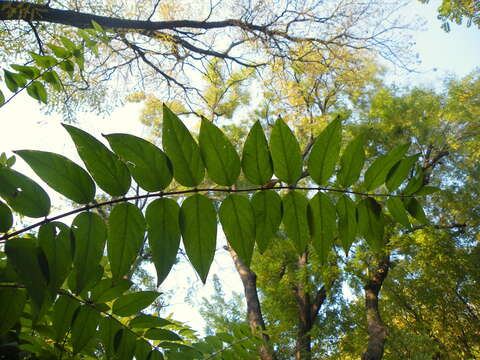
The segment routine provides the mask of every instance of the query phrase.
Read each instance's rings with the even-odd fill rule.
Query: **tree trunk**
[[[373,278],[368,281],[364,288],[365,292],[365,303],[367,316],[367,320],[368,336],[369,334],[367,349],[363,354],[361,360],[378,360],[382,359],[387,335],[387,330],[381,318],[378,305],[379,298],[379,294],[382,285],[388,273],[390,264],[389,261],[389,256],[388,256],[380,262],[374,274]]]
[[[258,296],[256,284],[256,274],[241,261],[235,251],[229,246],[228,249],[234,262],[235,266],[243,284],[247,307],[247,317],[253,334],[261,333],[264,343],[258,347],[261,360],[275,360],[276,358],[274,354],[270,349],[270,338],[265,332],[266,328],[261,311],[261,305]]]

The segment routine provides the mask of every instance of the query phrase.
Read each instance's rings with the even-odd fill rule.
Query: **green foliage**
[[[341,122],[336,119],[320,134],[307,161],[307,168],[313,175],[305,171],[298,141],[287,125],[280,119],[275,123],[268,143],[259,122],[254,125],[245,143],[241,163],[236,149],[220,129],[203,118],[198,146],[192,135],[178,117],[164,107],[163,151],[143,139],[124,134],[106,135],[113,152],[88,133],[70,125],[64,125],[74,142],[87,171],[60,155],[38,151],[22,150],[17,152],[52,189],[82,206],[53,219],[75,214],[71,227],[48,218],[26,228],[8,232],[13,223],[11,211],[32,218],[48,216],[51,200],[38,184],[10,168],[15,160],[0,157],[0,195],[8,205],[0,202],[1,228],[7,259],[0,261],[3,269],[0,273],[0,285],[8,283],[15,286],[5,288],[9,296],[1,299],[9,313],[0,312],[3,333],[22,335],[30,353],[54,356],[60,352],[72,355],[95,356],[100,342],[107,358],[158,357],[174,358],[179,354],[187,358],[209,357],[214,358],[254,358],[255,349],[262,341],[241,327],[197,341],[186,341],[188,330],[172,321],[142,313],[161,295],[157,291],[132,291],[130,277],[143,252],[145,233],[148,238],[148,250],[156,269],[158,286],[168,276],[176,260],[182,238],[185,251],[200,280],[205,283],[216,251],[217,213],[229,244],[246,266],[250,267],[256,243],[261,253],[268,253],[282,223],[289,240],[288,248],[302,255],[312,243],[317,265],[325,267],[338,237],[346,253],[357,237],[364,237],[374,251],[382,250],[385,218],[383,202],[395,220],[409,229],[411,221],[407,213],[422,224],[427,220],[419,201],[412,195],[421,189],[416,185],[424,173],[418,171],[410,179],[407,175],[419,156],[405,156],[409,145],[402,145],[374,161],[365,173],[365,187],[382,192],[377,194],[362,193],[329,186],[336,169],[341,147]],[[343,151],[338,175],[345,186],[362,186],[358,181],[364,162],[363,140],[354,140]],[[94,201],[96,185],[114,198],[102,202]],[[131,175],[139,186],[149,192],[130,195]],[[247,188],[239,179],[241,166],[249,182],[265,187]],[[200,189],[204,177],[205,167],[215,186]],[[144,214],[138,200],[150,198]],[[171,187],[172,174],[176,181],[188,189]],[[25,340],[25,332],[30,330],[36,335]],[[36,229],[27,236],[17,236]],[[323,188],[312,186],[314,181]],[[273,171],[279,179],[272,179]]]

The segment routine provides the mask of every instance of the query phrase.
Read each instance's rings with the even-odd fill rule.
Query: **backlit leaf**
[[[13,223],[13,217],[12,213],[10,209],[7,205],[0,201],[0,233],[4,233],[6,232],[12,227]]]
[[[387,175],[386,186],[389,191],[392,192],[398,188],[404,181],[408,176],[412,168],[418,159],[421,154],[417,154],[405,158],[396,163]]]
[[[202,157],[208,173],[209,178],[219,185],[230,186],[236,182],[240,173],[240,159],[234,147],[224,133],[208,120],[202,117],[199,139],[199,145]]]
[[[167,326],[173,324],[170,321],[157,316],[156,316],[141,314],[136,317],[129,322],[129,327],[134,328],[150,328]]]
[[[163,151],[151,143],[141,138],[132,135],[124,134],[111,134],[105,136],[114,152],[126,163],[135,181],[144,189],[151,192],[163,190],[169,185],[173,176],[172,171],[172,164]]]
[[[299,144],[293,133],[284,121],[280,117],[275,123],[273,127],[270,139],[270,147],[273,163],[274,173],[280,180],[289,184],[295,183],[300,177],[302,173],[302,157]]]
[[[372,249],[379,250],[383,248],[385,242],[384,239],[384,220],[381,205],[371,197],[367,197],[360,202],[357,207],[358,215],[358,229]]]
[[[302,193],[295,191],[289,191],[284,197],[282,201],[283,203],[283,222],[287,234],[289,238],[293,243],[298,253],[301,254],[305,251],[310,239],[307,215],[308,201]]]
[[[334,239],[334,234],[336,226],[336,213],[335,208],[328,196],[320,192],[318,192],[310,201],[310,214],[309,218],[312,237],[312,243],[319,257],[321,264],[327,264],[328,255],[333,247]]]
[[[352,199],[343,193],[339,198],[336,207],[337,212],[338,216],[338,229],[341,242],[346,255],[348,256],[348,253],[351,246],[355,239],[357,228],[356,206]]]
[[[357,181],[359,177],[364,164],[365,158],[365,153],[364,149],[365,141],[365,136],[358,136],[349,143],[345,149],[340,159],[340,169],[337,175],[337,180],[339,184],[345,187],[349,187]]]
[[[161,284],[168,275],[172,267],[176,261],[177,254],[179,249],[180,241],[179,207],[176,201],[166,198],[162,198],[156,200],[149,204],[146,211],[146,219],[148,231],[148,238],[149,244],[152,254],[152,260],[155,266],[157,274],[157,287]]]
[[[428,224],[428,220],[421,205],[417,199],[413,198],[405,198],[404,201],[406,209],[411,216],[417,220],[422,224],[426,225]]]
[[[408,150],[410,144],[407,143],[396,147],[386,154],[376,159],[372,164],[367,170],[365,174],[364,180],[364,184],[367,190],[367,191],[372,190],[378,187],[384,183],[390,170],[405,154]]]
[[[33,150],[20,150],[14,152],[28,163],[35,173],[53,189],[68,198],[80,204],[86,204],[94,200],[95,194],[95,185],[93,181],[86,171],[76,164],[64,156],[53,153]]]
[[[252,184],[262,185],[267,183],[271,178],[273,174],[273,165],[266,137],[259,121],[257,121],[250,130],[245,142],[242,155],[242,168],[245,176]]]
[[[205,174],[205,170],[203,162],[201,158],[199,147],[186,127],[174,113],[164,105],[163,108],[163,131],[162,140],[164,150],[172,162],[174,177],[179,183],[185,186],[194,187],[200,184],[203,180]]]
[[[130,203],[122,203],[115,206],[110,214],[108,225],[107,251],[111,269],[113,281],[116,282],[129,272],[138,255],[143,244],[145,231],[146,227],[145,220],[142,213],[138,207]]]
[[[229,243],[246,266],[250,266],[251,259],[255,242],[255,222],[253,210],[249,200],[245,197],[237,194],[232,194],[223,200],[219,210],[219,216],[224,232]]]
[[[259,252],[262,253],[267,249],[270,241],[276,234],[279,228],[282,218],[282,201],[279,195],[274,190],[265,190],[256,192],[252,198],[251,203],[253,209],[255,222],[255,237]]]
[[[75,268],[76,288],[76,292],[80,293],[90,281],[98,273],[96,265],[98,265],[103,255],[104,248],[107,235],[107,228],[103,220],[99,215],[89,212],[83,212],[76,216],[72,223],[72,230],[74,238],[75,248],[73,264]]]
[[[410,228],[410,222],[404,205],[401,199],[397,197],[391,197],[387,200],[386,204],[389,211],[393,219],[407,228]]]
[[[2,197],[13,210],[23,215],[34,218],[38,218],[47,216],[50,210],[50,200],[46,192],[35,182],[26,176],[6,167],[0,167],[0,197]]]
[[[70,135],[75,144],[77,151],[89,172],[100,188],[112,196],[122,196],[129,190],[131,181],[130,175],[128,169],[125,164],[118,159],[105,145],[86,132],[70,125],[62,124]]]
[[[97,311],[90,306],[86,305],[80,306],[80,308],[76,316],[72,327],[71,334],[71,339],[74,353],[78,353],[95,337],[91,335],[96,334],[96,329],[101,318]]]
[[[139,292],[127,294],[120,297],[115,301],[112,307],[112,312],[117,315],[122,316],[130,316],[135,314],[146,308],[151,305],[160,294],[160,293],[153,291],[141,291]]]
[[[0,288],[0,336],[3,336],[10,328],[14,326],[19,319],[21,315],[27,299],[27,294],[25,289],[9,288]]]
[[[98,303],[111,301],[119,296],[129,289],[132,285],[132,281],[125,279],[121,279],[113,283],[112,279],[102,279],[91,291],[90,299]]]
[[[47,104],[47,92],[44,86],[41,82],[37,81],[34,81],[28,85],[26,89],[28,94],[33,98],[45,104]]]
[[[182,338],[175,333],[166,329],[149,329],[145,334],[144,336],[148,339],[154,340],[173,341],[182,341]]]
[[[180,212],[180,227],[183,239],[185,250],[190,261],[204,284],[205,283],[215,252],[217,227],[216,214],[212,201],[201,194],[196,194],[189,197],[183,202]]]
[[[341,119],[337,118],[328,125],[316,139],[308,158],[308,168],[309,174],[316,183],[320,185],[325,184],[332,175],[334,171],[339,155],[341,139]]]
[[[53,326],[55,333],[55,341],[61,342],[71,327],[73,318],[75,313],[80,306],[79,302],[65,295],[60,295],[56,301],[53,310]]]

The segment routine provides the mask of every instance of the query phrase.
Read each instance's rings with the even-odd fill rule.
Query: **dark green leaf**
[[[11,72],[7,70],[4,70],[4,77],[5,83],[7,87],[10,91],[15,93],[19,88],[23,88],[26,84],[26,79],[23,74],[15,73]]]
[[[276,234],[279,228],[282,218],[282,202],[280,197],[274,190],[265,190],[256,192],[252,198],[251,202],[254,213],[255,225],[255,237],[259,252],[262,253],[267,249],[270,241]]]
[[[393,219],[407,228],[411,227],[406,210],[403,203],[401,199],[397,197],[391,197],[387,200],[386,204],[389,211]]]
[[[402,192],[402,193],[406,195],[410,195],[414,194],[421,189],[424,184],[424,176],[422,168],[418,165],[415,174],[410,180],[405,188]]]
[[[26,66],[14,64],[13,65],[12,63],[11,68],[17,71],[22,74],[29,79],[33,79],[37,78],[40,74],[40,72],[36,67],[30,66]]]
[[[118,298],[114,303],[112,307],[112,312],[117,315],[122,316],[130,316],[135,314],[146,308],[151,305],[160,294],[160,293],[153,291],[141,291],[133,293],[124,295]]]
[[[62,84],[60,79],[58,75],[53,69],[42,74],[42,79],[53,87],[55,90],[60,91],[62,88]]]
[[[130,288],[133,283],[129,280],[125,279],[121,279],[115,283],[110,279],[102,279],[91,291],[90,299],[98,303],[104,302],[108,302],[116,298],[122,294]]]
[[[79,302],[69,297],[64,295],[60,295],[55,304],[53,310],[53,326],[55,333],[55,341],[61,342],[71,327],[74,316],[77,310],[80,306]]]
[[[13,223],[13,217],[12,213],[10,209],[7,205],[0,201],[0,233],[5,233],[12,227]]]
[[[423,196],[433,194],[442,190],[438,188],[433,186],[424,186],[414,194],[417,196]]]
[[[310,214],[309,219],[313,245],[319,257],[321,265],[327,263],[328,256],[333,246],[334,240],[334,235],[336,224],[336,213],[335,208],[328,196],[320,192],[318,192],[310,201]]]
[[[162,137],[163,147],[168,156],[171,160],[173,165],[174,178],[181,184],[185,186],[194,187],[201,183],[205,174],[205,170],[203,162],[201,158],[199,147],[186,127],[174,113],[164,105],[163,108],[163,135]]]
[[[302,156],[298,142],[293,133],[280,117],[275,123],[273,127],[270,139],[270,146],[273,163],[274,173],[280,180],[289,184],[295,183],[300,177],[302,173]]]
[[[236,182],[240,173],[240,159],[234,147],[224,133],[208,120],[202,117],[199,139],[199,145],[204,164],[206,166],[209,178],[219,185],[230,186]]]
[[[355,203],[351,200],[352,199],[343,193],[339,198],[336,208],[338,216],[338,227],[340,239],[344,250],[347,257],[350,248],[352,244],[355,239],[357,228],[356,208]]]
[[[141,138],[132,135],[124,134],[111,134],[105,136],[114,152],[126,163],[135,181],[144,189],[151,192],[163,190],[169,185],[172,179],[172,166],[170,161],[162,150],[151,143]]]
[[[41,82],[37,81],[32,81],[34,82],[30,83],[26,89],[28,94],[29,95],[33,98],[44,103],[45,104],[47,104],[47,92],[44,86]]]
[[[341,139],[341,119],[337,118],[328,125],[317,138],[311,150],[308,160],[308,168],[309,174],[316,183],[320,185],[325,184],[332,175],[334,171],[339,155]]]
[[[405,198],[404,200],[406,209],[410,215],[421,223],[421,224],[428,225],[428,221],[421,205],[416,198]]]
[[[148,360],[163,360],[164,358],[161,352],[155,349],[153,350],[152,350],[147,359]]]
[[[5,102],[5,97],[2,91],[0,89],[0,106],[2,106]]]
[[[152,349],[152,348],[148,342],[142,339],[137,339],[135,350],[135,359],[138,360],[148,360],[148,357]]]
[[[37,245],[35,240],[30,238],[16,238],[6,241],[5,246],[5,252],[7,255],[8,260],[12,265],[21,281],[25,286],[37,309],[40,309],[46,296],[48,278],[46,278],[45,269],[41,262],[41,252]]]
[[[6,166],[10,168],[14,165],[16,161],[16,157],[14,156],[9,157],[6,161]]]
[[[262,185],[267,183],[271,178],[273,174],[273,165],[266,137],[259,121],[257,121],[250,130],[244,145],[242,157],[242,168],[245,176],[252,184]]]
[[[107,251],[111,269],[113,281],[115,282],[123,278],[123,276],[129,272],[138,255],[143,244],[145,231],[146,227],[145,220],[142,213],[139,208],[132,204],[128,203],[122,203],[115,206],[111,212],[109,219],[108,226]]]
[[[94,337],[95,332],[96,334],[96,329],[101,318],[97,311],[88,305],[83,305],[85,306],[81,306],[74,320],[71,332],[71,339],[74,353],[79,353]]]
[[[91,279],[95,277],[97,273],[97,267],[103,255],[104,248],[107,235],[107,229],[103,220],[99,215],[89,212],[83,212],[76,216],[72,223],[72,230],[75,242],[74,263],[76,279],[76,292],[79,293],[84,289]]]
[[[114,318],[110,317],[105,317],[100,320],[99,329],[98,333],[102,343],[107,359],[113,359],[115,355],[115,351],[114,347],[115,343],[115,339],[118,338],[118,334],[121,334],[123,328],[122,328],[121,324],[117,322]]]
[[[112,196],[123,196],[129,189],[131,181],[130,175],[128,169],[125,164],[121,161],[99,141],[89,134],[84,131],[70,125],[63,124],[74,142],[80,156],[92,176],[100,188]]]
[[[408,176],[411,169],[419,158],[420,154],[416,154],[405,158],[396,163],[387,175],[386,186],[389,191],[392,192],[398,188]]]
[[[385,242],[384,239],[384,217],[382,211],[381,205],[376,201],[373,198],[367,197],[360,202],[357,207],[358,215],[358,227],[359,231],[363,236],[369,245],[375,250],[379,250],[383,248]]]
[[[59,62],[59,67],[64,71],[68,73],[70,77],[73,77],[74,72],[75,68],[74,64],[72,61],[65,59],[65,60],[60,63]]]
[[[359,177],[364,164],[365,158],[364,146],[365,144],[365,136],[358,136],[349,143],[345,149],[340,159],[340,169],[337,176],[338,183],[345,187],[349,187],[357,181]]]
[[[47,194],[39,185],[29,178],[15,171],[5,167],[0,167],[0,195],[8,204],[13,210],[23,215],[34,218],[38,218],[47,216],[50,209],[50,200]]]
[[[298,253],[301,254],[305,251],[310,239],[307,216],[308,201],[304,195],[296,191],[290,191],[283,197],[283,222],[287,234],[293,243]]]
[[[164,319],[157,316],[147,315],[141,314],[136,317],[129,322],[129,327],[134,328],[147,328],[162,327],[173,324],[168,320]]]
[[[251,259],[255,242],[255,222],[253,210],[249,201],[246,197],[236,194],[232,194],[222,201],[219,211],[219,217],[225,234],[229,244],[248,268],[250,265]]]
[[[182,341],[182,338],[180,337],[175,333],[171,331],[164,329],[149,329],[145,334],[144,336],[148,339],[154,340],[175,341]]]
[[[364,180],[364,184],[367,191],[372,190],[378,187],[384,183],[390,170],[405,154],[408,150],[410,144],[406,144],[398,146],[393,149],[388,153],[376,159],[372,164],[367,170],[365,174]]]
[[[72,200],[80,204],[86,204],[94,200],[95,194],[95,185],[93,181],[86,171],[76,164],[64,156],[53,153],[40,151],[28,150],[20,150],[14,152],[21,157],[22,157],[42,180],[46,182],[51,188]]]
[[[176,257],[179,249],[180,241],[179,207],[176,201],[166,198],[162,198],[156,200],[149,204],[146,211],[146,218],[148,230],[148,238],[149,244],[152,254],[152,260],[155,266],[157,274],[157,286],[159,286],[166,278],[176,261]]]
[[[24,289],[10,288],[0,288],[0,336],[2,337],[10,328],[14,326],[19,319],[23,311],[27,298],[27,294]]]
[[[137,339],[136,335],[126,329],[122,329],[117,335],[119,339],[118,344],[114,343],[114,347],[116,351],[116,358],[124,360],[131,360],[133,357],[135,352],[136,340]]]
[[[71,245],[70,230],[65,224],[58,222],[51,222],[41,226],[38,233],[38,239],[39,245],[46,257],[48,263],[49,277],[49,287],[53,295],[61,287],[70,272],[72,261],[72,252]]]
[[[200,277],[203,283],[205,283],[211,263],[212,263],[215,251],[217,226],[216,215],[214,207],[211,200],[200,194],[196,194],[186,199],[181,206],[180,215],[180,227],[183,239],[184,247],[190,261]]]

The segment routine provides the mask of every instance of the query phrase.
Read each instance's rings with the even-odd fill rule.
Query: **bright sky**
[[[420,72],[410,73],[396,71],[391,77],[399,85],[420,85],[437,86],[446,74],[466,75],[480,65],[480,30],[474,27],[470,28],[453,26],[449,34],[440,29],[440,23],[436,18],[435,8],[439,2],[433,1],[427,6],[415,1],[407,8],[411,16],[420,15],[426,20],[425,31],[414,33],[415,47],[422,61]],[[0,152],[6,152],[9,156],[11,150],[26,149],[33,149],[60,153],[80,162],[72,148],[71,142],[62,126],[60,117],[53,115],[43,115],[37,103],[26,95],[20,95],[0,110]],[[238,292],[243,291],[238,276],[234,271],[232,261],[223,249],[216,257],[207,282],[207,286],[203,287],[190,266],[186,263],[180,264],[163,285],[161,290],[175,290],[175,294],[166,313],[174,311],[174,319],[185,321],[196,329],[201,330],[203,322],[197,311],[184,300],[189,297],[188,288],[192,282],[199,291],[194,294],[196,298],[190,300],[199,301],[202,296],[208,296],[212,292],[211,276],[215,273],[220,274],[225,291],[234,290]],[[141,105],[137,104],[130,104],[115,111],[106,119],[87,114],[79,115],[80,126],[99,138],[101,133],[124,132],[139,136],[146,135],[142,125],[137,121]],[[15,168],[35,178],[32,172],[18,159]],[[224,237],[219,227],[219,243],[217,248],[221,248]]]

